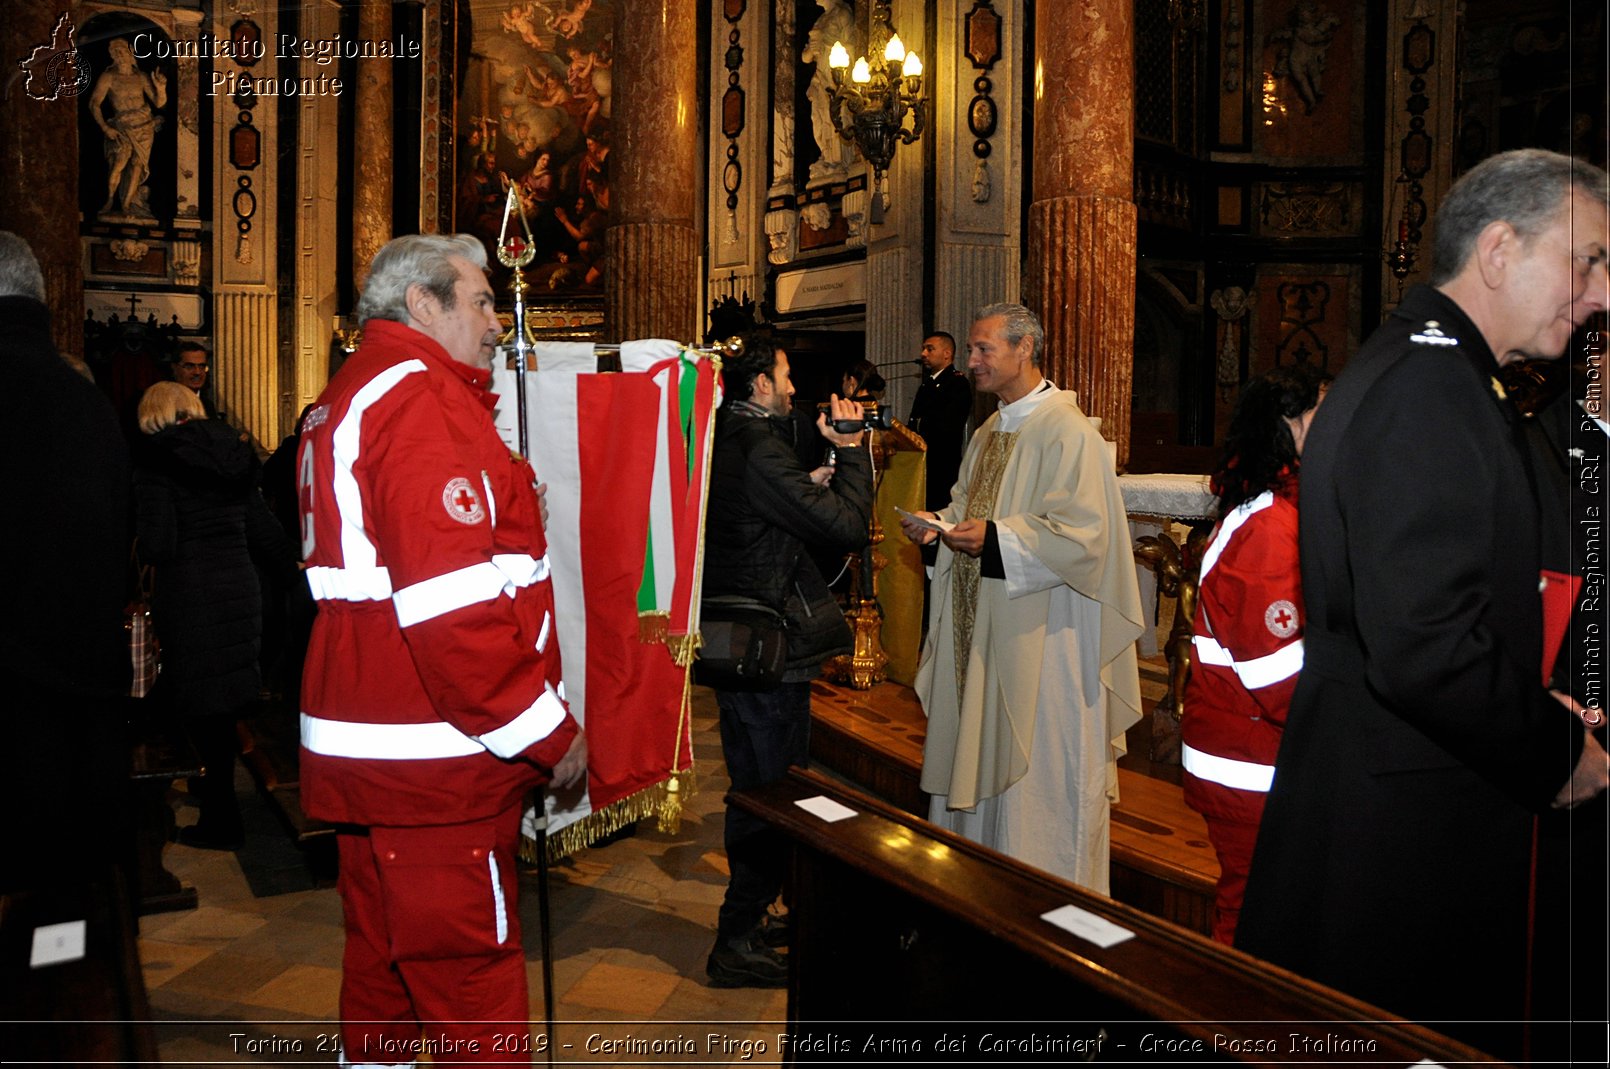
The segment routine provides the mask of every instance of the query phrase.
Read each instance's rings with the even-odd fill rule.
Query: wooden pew
[[[1120,801],[1111,816],[1111,889],[1112,897],[1207,935],[1211,929],[1211,908],[1220,869],[1202,817],[1186,805],[1178,785],[1119,767]],[[811,759],[914,815],[926,817],[928,800],[919,785],[926,721],[913,690],[890,682],[861,692],[820,682],[813,685]]]
[[[1228,1060],[1267,1062],[1492,1063],[1482,1052],[1110,899],[1087,892],[959,837],[818,774],[794,769],[786,780],[727,799],[778,828],[791,842],[792,931],[788,999],[788,1061],[845,1060],[846,1054],[876,1054],[883,1060],[1069,1061],[1085,1058],[1161,1062]],[[1044,921],[1041,915],[1068,904],[1133,936],[1105,947]],[[795,803],[822,796],[854,809],[856,816],[830,824]]]
[[[46,1062],[63,1065],[120,1065],[157,1064],[159,1058],[136,946],[135,927],[121,882],[109,865],[103,877],[0,895],[0,1057],[5,1063]],[[83,956],[37,967],[32,964],[36,930],[53,925],[82,921]]]
[[[242,761],[274,806],[299,843],[334,835],[334,825],[305,816],[300,799],[299,758],[299,721],[296,713],[282,709],[267,709],[260,715],[242,720],[239,726]]]
[[[1110,890],[1113,898],[1205,935],[1211,933],[1212,908],[1220,867],[1202,816],[1185,805],[1180,786],[1120,767],[1118,771],[1120,803],[1112,809],[1110,823]]]
[[[136,813],[136,846],[139,911],[141,915],[195,908],[198,894],[167,870],[161,857],[164,846],[173,838],[174,816],[168,801],[168,790],[175,779],[200,775],[203,769],[199,755],[178,722],[159,716],[141,717],[130,723],[131,777]]]

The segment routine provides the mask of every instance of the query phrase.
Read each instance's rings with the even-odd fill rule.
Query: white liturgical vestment
[[[929,819],[964,836],[1093,890],[1108,892],[1109,806],[1117,798],[1116,757],[1124,751],[1124,731],[1141,717],[1135,644],[1143,619],[1123,505],[1107,445],[1068,393],[1046,383],[1024,398],[1003,406],[976,432],[964,457],[958,493],[940,516],[951,523],[971,517],[994,521],[1006,579],[980,578],[977,560],[939,548],[930,603],[930,629],[915,683],[928,720],[921,787],[933,796]]]

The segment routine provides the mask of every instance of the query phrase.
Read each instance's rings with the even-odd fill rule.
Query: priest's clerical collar
[[[1038,405],[1058,391],[1050,379],[1043,379],[1039,386],[1026,395],[1012,402],[1003,404],[998,409],[1001,418],[1000,429],[1004,431],[1016,431]]]

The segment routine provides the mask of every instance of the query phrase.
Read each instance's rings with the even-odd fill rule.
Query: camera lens
[[[888,408],[874,403],[863,404],[863,418],[855,420],[846,419],[836,420],[831,419],[831,406],[827,403],[817,404],[818,411],[829,418],[829,422],[837,433],[846,434],[855,433],[869,427],[877,429],[889,429],[893,423],[893,412]]]

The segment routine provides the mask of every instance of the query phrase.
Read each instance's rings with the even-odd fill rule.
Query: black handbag
[[[701,642],[695,666],[695,678],[701,684],[721,688],[760,689],[779,683],[785,667],[787,650],[786,619],[782,613],[756,599],[743,595],[722,595],[705,598],[701,604],[700,627]]]

